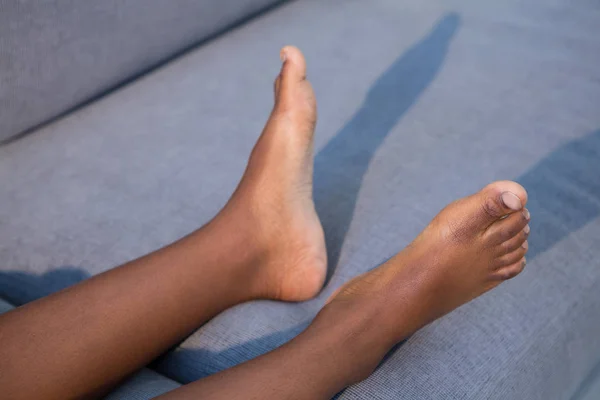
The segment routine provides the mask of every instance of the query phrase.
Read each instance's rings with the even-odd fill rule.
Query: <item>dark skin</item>
[[[315,297],[324,282],[327,262],[322,228],[312,204],[312,141],[317,111],[311,85],[306,79],[304,58],[298,49],[288,46],[281,51],[284,63],[275,83],[275,107],[250,157],[248,167],[235,193],[221,212],[205,226],[169,246],[101,274],[65,290],[23,306],[0,316],[0,385],[5,399],[65,399],[98,398],[226,308],[253,299],[300,301]],[[452,203],[438,214],[413,243],[380,267],[350,281],[336,292],[306,330],[278,349],[250,361],[182,387],[159,398],[164,399],[264,399],[328,399],[347,386],[367,377],[392,346],[423,326],[520,273],[525,265],[529,215],[525,208],[527,193],[515,182],[503,181],[491,184],[479,192]]]

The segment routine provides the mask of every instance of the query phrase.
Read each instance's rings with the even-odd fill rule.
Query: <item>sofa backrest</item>
[[[281,0],[113,0],[92,1],[70,0],[8,0],[0,4],[0,142],[27,131],[71,109],[144,72],[184,50],[234,24],[248,18]]]

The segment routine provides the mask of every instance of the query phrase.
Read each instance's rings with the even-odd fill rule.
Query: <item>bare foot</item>
[[[373,326],[374,337],[366,332],[372,329],[361,328],[361,336],[378,338],[372,343],[382,343],[384,351],[425,325],[520,273],[525,266],[526,260],[529,213],[524,207],[527,201],[527,194],[524,188],[515,182],[499,181],[489,185],[477,193],[454,202],[444,208],[409,246],[379,267],[350,281],[334,294],[318,318],[356,321],[358,326]]]
[[[282,69],[275,82],[275,105],[268,121],[251,154],[246,171],[236,191],[224,210],[225,214],[233,214],[237,224],[246,226],[253,237],[266,252],[262,258],[260,276],[262,297],[288,301],[302,301],[313,297],[321,290],[326,274],[327,260],[323,230],[312,201],[313,137],[316,120],[316,103],[312,87],[306,79],[306,63],[302,54],[296,47],[288,46],[281,49]]]

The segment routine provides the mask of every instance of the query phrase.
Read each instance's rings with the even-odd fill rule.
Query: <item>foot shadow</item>
[[[360,187],[369,165],[376,151],[396,124],[417,101],[422,93],[434,79],[440,70],[448,51],[449,45],[461,23],[459,15],[455,13],[449,13],[436,24],[429,34],[398,58],[377,80],[369,91],[361,107],[354,115],[315,157],[314,198],[316,209],[324,228],[329,262],[327,280],[329,280],[338,264],[340,253],[353,216]]]

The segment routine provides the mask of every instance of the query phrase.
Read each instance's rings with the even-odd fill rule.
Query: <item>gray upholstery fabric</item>
[[[572,398],[571,400],[596,400],[600,399],[600,362],[586,379]]]
[[[94,274],[165,244],[205,223],[224,204],[241,175],[248,154],[269,113],[280,45],[295,43],[305,51],[319,104],[315,176],[315,199],[327,236],[332,272],[329,284],[317,299],[299,305],[264,301],[239,305],[206,324],[154,367],[182,382],[199,378],[263,353],[290,339],[307,324],[335,288],[354,276],[373,267],[406,245],[444,205],[497,179],[517,179],[529,189],[533,220],[527,272],[421,331],[397,349],[372,377],[342,393],[341,398],[408,399],[564,399],[572,395],[600,358],[600,267],[600,188],[598,178],[600,151],[600,115],[596,104],[600,94],[600,37],[596,34],[600,8],[590,0],[573,7],[565,0],[504,1],[484,4],[476,0],[403,2],[380,0],[367,2],[307,1],[292,2],[224,36],[115,93],[0,150],[0,222],[0,294],[23,302],[89,274]]]
[[[255,13],[279,0],[142,0],[126,1],[106,0],[100,1],[54,0],[48,1],[24,0],[0,1],[0,141],[37,125],[93,97],[160,62],[237,21]]]
[[[154,371],[145,368],[140,371],[130,378],[125,381],[121,385],[105,398],[107,400],[148,400],[172,390],[174,390],[181,385]],[[8,311],[14,307],[0,298],[0,314]]]
[[[175,389],[181,385],[150,369],[144,368],[133,376],[123,383],[109,395],[105,397],[105,400],[149,400]]]
[[[11,304],[4,300],[0,298],[0,314],[4,313],[14,308]]]

